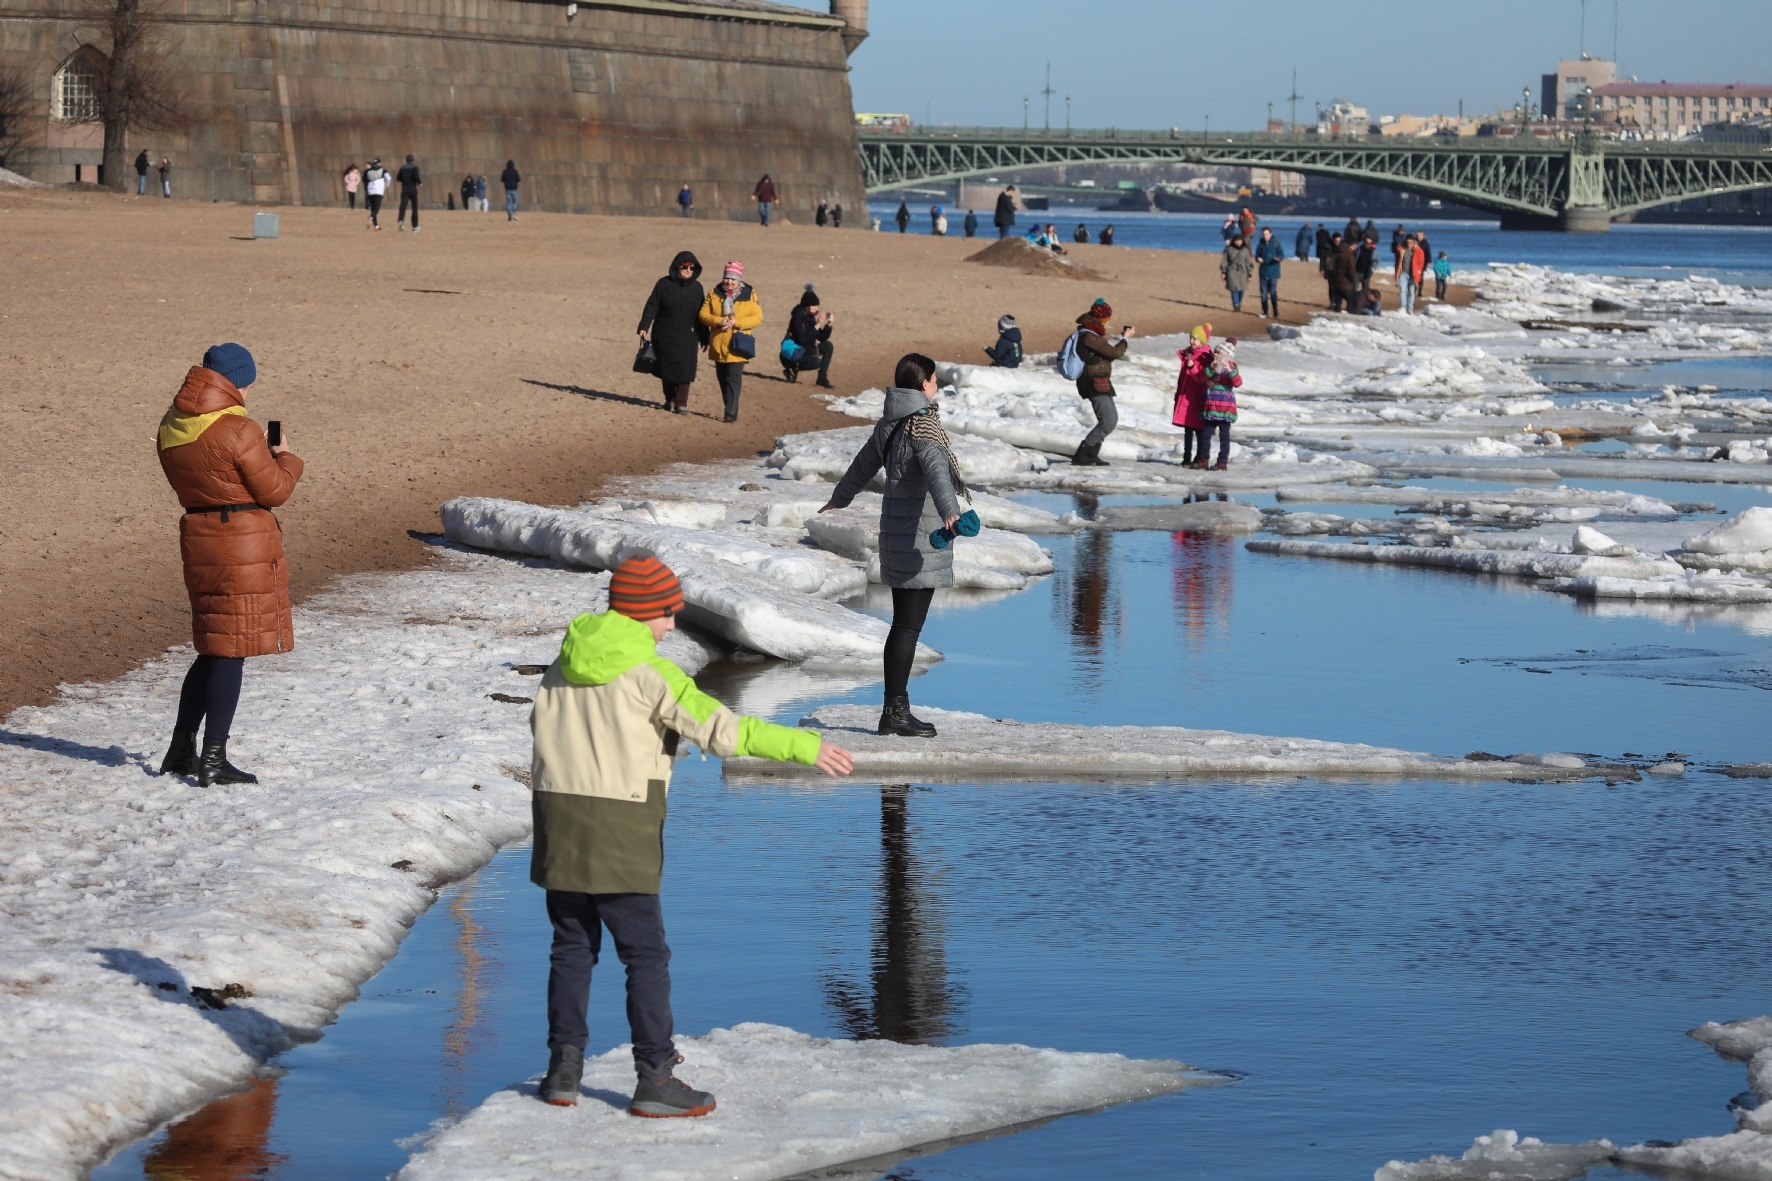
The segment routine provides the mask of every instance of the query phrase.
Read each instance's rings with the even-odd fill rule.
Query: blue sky
[[[1270,100],[1278,117],[1285,117],[1293,67],[1297,68],[1300,119],[1313,112],[1313,102],[1345,97],[1379,114],[1455,112],[1462,97],[1468,114],[1512,103],[1562,56],[1575,57],[1580,33],[1580,0],[1241,0],[1208,4],[1182,0],[1124,0],[1090,5],[1054,0],[872,0],[869,38],[851,60],[857,110],[907,112],[918,121],[1021,125],[1023,96],[1030,97],[1032,125],[1042,124],[1045,63],[1052,61],[1052,122],[1063,126],[1065,94],[1072,96],[1074,126],[1164,127],[1246,129],[1263,126]],[[1772,82],[1772,0],[1618,0],[1621,70],[1645,79]],[[1587,46],[1595,56],[1611,56],[1614,0],[1588,0]]]

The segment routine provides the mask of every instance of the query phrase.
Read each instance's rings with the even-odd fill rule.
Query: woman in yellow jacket
[[[709,332],[708,353],[715,366],[724,405],[724,423],[736,423],[745,362],[755,356],[755,331],[763,322],[763,311],[753,289],[743,282],[743,265],[738,261],[730,261],[725,264],[722,281],[709,292],[699,314],[700,322]]]

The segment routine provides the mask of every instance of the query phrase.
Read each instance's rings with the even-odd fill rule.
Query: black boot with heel
[[[196,746],[196,732],[174,730],[172,741],[158,770],[161,775],[196,775],[198,771],[198,760]]]
[[[921,738],[933,738],[938,733],[935,726],[917,719],[911,714],[908,693],[887,696],[877,729],[877,734]]]
[[[228,761],[225,740],[218,742],[204,742],[196,772],[199,786],[207,787],[213,784],[257,784],[257,776],[237,768]]]

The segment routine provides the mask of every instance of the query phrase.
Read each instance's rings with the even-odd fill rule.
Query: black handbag
[[[644,338],[641,343],[634,359],[633,366],[633,372],[649,375],[656,375],[658,366],[658,360],[655,348],[650,338]]]
[[[746,359],[754,359],[756,352],[756,344],[754,335],[748,332],[733,331],[726,350],[732,355]]]

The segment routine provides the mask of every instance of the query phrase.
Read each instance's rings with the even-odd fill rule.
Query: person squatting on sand
[[[1201,416],[1205,425],[1194,467],[1206,470],[1212,435],[1217,432],[1220,440],[1217,461],[1211,470],[1227,470],[1230,444],[1230,429],[1238,414],[1235,389],[1243,383],[1235,359],[1237,339],[1230,336],[1213,351],[1206,373],[1206,388]]]
[[[699,312],[699,321],[706,336],[709,357],[714,363],[724,406],[724,423],[737,423],[745,363],[756,355],[754,330],[763,323],[763,311],[752,287],[744,283],[742,263],[735,260],[725,263],[722,281],[708,294]]]
[[[629,1113],[653,1118],[702,1116],[715,1109],[715,1097],[676,1080],[668,963],[660,897],[668,789],[679,742],[686,740],[719,757],[750,756],[811,765],[834,777],[853,771],[853,757],[814,733],[737,715],[699,689],[678,666],[657,654],[657,642],[673,628],[684,601],[678,578],[655,557],[644,555],[624,559],[610,578],[607,612],[579,614],[568,627],[558,656],[543,676],[531,715],[533,840],[531,881],[546,891],[546,908],[553,930],[547,996],[549,1063],[539,1096],[551,1106],[577,1105],[587,1036],[588,994],[605,926],[627,971],[626,996],[637,1082]]]
[[[1171,424],[1184,428],[1183,465],[1194,466],[1196,458],[1203,460],[1207,453],[1206,424],[1203,414],[1206,396],[1207,374],[1213,356],[1210,342],[1212,325],[1206,322],[1192,329],[1188,345],[1177,352],[1181,364]]]
[[[1125,355],[1128,340],[1136,334],[1131,326],[1123,326],[1121,336],[1109,339],[1107,324],[1114,312],[1104,299],[1097,298],[1088,310],[1078,317],[1077,354],[1084,362],[1083,374],[1076,380],[1079,394],[1093,409],[1098,423],[1085,436],[1073,456],[1072,463],[1078,466],[1108,466],[1100,457],[1101,446],[1117,425],[1118,419],[1112,377],[1113,362]]]
[[[644,306],[637,330],[639,337],[652,341],[656,357],[655,374],[661,382],[665,409],[686,415],[690,389],[696,375],[698,353],[704,333],[697,318],[706,296],[698,278],[703,268],[693,253],[685,250],[675,256],[666,275],[657,280]]]
[[[999,318],[997,325],[998,339],[995,345],[987,347],[983,350],[992,358],[992,367],[1019,368],[1023,357],[1022,334],[1013,315],[1006,314]]]
[[[282,443],[268,445],[265,432],[245,416],[245,395],[257,377],[251,352],[237,343],[213,345],[188,374],[157,429],[156,448],[163,471],[185,512],[180,522],[180,546],[197,655],[183,682],[172,741],[159,769],[162,774],[195,775],[199,785],[257,783],[257,778],[228,762],[226,747],[242,684],[244,658],[292,651],[293,637],[287,566],[278,521],[269,510],[286,503],[302,475],[304,463]],[[196,747],[197,728],[206,722],[200,755]]]
[[[795,384],[802,369],[816,367],[818,387],[828,389],[834,388],[829,379],[829,368],[834,355],[834,345],[831,340],[834,324],[834,314],[821,310],[819,297],[811,284],[807,284],[800,300],[790,315],[789,324],[781,348],[784,379]]]
[[[911,715],[907,688],[917,645],[936,588],[953,586],[953,546],[937,548],[929,535],[941,529],[953,530],[962,517],[958,496],[968,495],[934,401],[938,389],[934,361],[914,352],[898,360],[893,387],[886,390],[883,414],[820,513],[847,507],[881,469],[885,469],[880,524],[879,558],[882,582],[891,589],[894,616],[884,648],[884,706],[876,732],[907,737],[934,737],[937,729]]]

